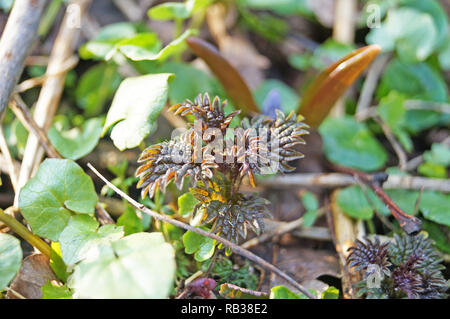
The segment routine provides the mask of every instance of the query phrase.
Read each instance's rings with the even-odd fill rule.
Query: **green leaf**
[[[62,232],[59,239],[63,260],[68,265],[72,265],[85,258],[87,253],[93,246],[112,241],[117,240],[124,236],[123,228],[115,225],[105,225],[99,228],[99,223],[91,217],[87,215],[72,216],[67,227]]]
[[[352,45],[346,44],[338,42],[330,38],[323,43],[315,50],[313,55],[311,59],[311,64],[315,69],[321,70],[325,68],[331,64],[339,60],[352,52],[356,48]]]
[[[185,217],[189,216],[193,212],[195,205],[200,202],[192,195],[192,194],[188,192],[179,197],[178,198],[178,205],[179,209],[178,213],[183,217]]]
[[[389,197],[406,213],[411,215],[414,211],[417,200],[419,196],[419,192],[417,191],[406,190],[400,189],[389,189],[385,191]],[[386,209],[388,212],[386,215],[390,214],[388,210]]]
[[[66,265],[63,260],[61,250],[60,243],[58,242],[51,242],[51,247],[50,266],[53,271],[56,275],[61,281],[66,282],[69,275],[69,273]]]
[[[301,195],[301,200],[303,205],[307,211],[316,210],[319,208],[319,204],[317,199],[315,195],[311,192],[307,191]]]
[[[47,282],[46,284],[41,287],[42,293],[42,299],[72,299],[72,293],[66,285],[58,286],[59,285],[54,285],[50,282]]]
[[[417,62],[426,60],[432,54],[438,43],[438,32],[431,15],[419,11],[411,8],[396,8],[389,11],[386,19],[381,28],[373,28],[367,37],[368,44],[379,44],[387,51],[392,50],[394,46],[400,58],[407,62]]]
[[[418,168],[418,173],[424,176],[432,178],[440,178],[444,179],[447,178],[447,171],[444,165],[437,164],[430,162],[426,162],[421,164]]]
[[[142,221],[137,214],[135,209],[132,206],[128,205],[127,206],[123,214],[118,218],[117,223],[118,226],[123,226],[124,231],[126,236],[127,235],[131,235],[130,234],[142,232],[144,228]]]
[[[208,92],[210,96],[223,96],[223,90],[217,80],[203,71],[189,64],[171,61],[163,64],[158,70],[158,72],[165,73],[171,73],[175,74],[175,78],[170,84],[169,93],[169,97],[171,104],[182,103],[184,100],[189,99],[193,100],[201,92]]]
[[[420,63],[414,64],[406,63],[394,58],[388,65],[384,71],[377,93],[377,97],[380,99],[389,94],[390,91],[394,90],[405,95],[410,99],[426,100],[438,102],[446,102],[447,98],[447,90],[445,82],[442,79],[427,63]]]
[[[22,251],[19,240],[11,235],[0,233],[0,291],[4,289],[16,275],[20,268],[22,259]]]
[[[308,227],[312,226],[315,222],[317,218],[317,211],[315,210],[309,210],[311,211],[307,211],[303,216],[303,221],[302,226],[304,227]]]
[[[373,171],[381,168],[385,165],[387,158],[387,153],[377,140],[373,136],[364,123],[357,123],[354,118],[347,116],[340,118],[334,118],[328,117],[322,124],[319,129],[321,135],[324,143],[324,150],[327,157],[330,161],[337,164],[354,168],[365,171]]]
[[[427,151],[424,153],[424,157],[425,161],[446,167],[450,166],[450,147],[444,144],[434,143],[433,145],[432,143],[431,151]]]
[[[132,37],[137,34],[136,27],[131,23],[125,22],[121,22],[108,25],[101,29],[99,33],[94,38],[94,39],[84,44],[80,47],[79,54],[81,58],[86,59],[95,59],[99,60],[103,59],[105,60],[111,57],[111,56],[116,50],[116,44],[123,40],[123,39]]]
[[[62,230],[67,226],[70,216],[77,214],[93,214],[95,206],[98,200],[91,178],[84,172],[80,166],[71,160],[63,159],[46,159],[40,166],[36,174],[21,190],[19,196],[19,208],[35,234],[52,240],[57,241]]]
[[[105,298],[109,299],[136,298],[167,298],[172,290],[175,271],[175,257],[174,250],[171,245],[165,242],[161,233],[137,233],[125,237],[112,243],[96,246],[92,250],[88,257],[75,266],[73,274],[69,279],[68,286],[73,290],[75,298]]]
[[[138,146],[142,141],[150,132],[154,122],[158,116],[166,102],[168,94],[168,83],[174,75],[165,73],[163,74],[152,74],[141,76],[127,78],[120,84],[107,115],[106,122],[103,129],[102,136],[106,133],[109,128],[114,125],[111,133],[111,137],[116,147],[121,150]]]
[[[395,128],[404,124],[405,110],[404,105],[405,97],[401,94],[395,91],[391,91],[388,95],[382,98],[378,107],[377,106],[377,111],[380,116],[383,120],[391,129],[395,129]]]
[[[212,257],[215,247],[215,241],[212,239],[191,231],[187,231],[182,238],[185,249],[185,254],[191,254],[195,253],[194,258],[198,261],[204,261]]]
[[[134,61],[149,60],[153,60],[156,55],[158,54],[161,49],[161,43],[155,33],[140,33],[131,38],[125,39],[116,44],[116,48],[128,58]]]
[[[284,113],[288,113],[296,109],[300,101],[300,99],[294,90],[281,81],[274,79],[268,79],[261,84],[254,92],[254,98],[261,110],[263,109],[264,102],[272,90],[276,90],[279,95],[281,104],[280,106]]]
[[[450,226],[450,216],[449,212],[450,202],[450,194],[444,194],[432,191],[425,191],[422,195],[419,206],[425,218],[426,218],[439,224]]]
[[[111,64],[101,63],[92,67],[83,74],[75,91],[75,95],[78,106],[83,109],[87,116],[97,115],[101,113],[106,102],[110,99],[122,80],[121,75],[117,72],[117,68]]]
[[[439,62],[442,68],[443,69],[447,71],[450,70],[450,36],[445,40],[445,44],[441,51],[440,51],[438,56]]]
[[[436,246],[442,251],[448,254],[450,254],[450,238],[448,235],[448,229],[447,227],[444,231],[443,227],[444,227],[430,221],[424,220],[423,223],[423,227],[429,234],[430,238],[434,241],[435,241]]]
[[[167,2],[157,5],[153,7],[148,11],[148,15],[151,19],[158,20],[166,20],[185,19],[190,17],[195,5],[196,0],[188,0],[183,3],[171,2]]]
[[[322,293],[321,298],[322,299],[339,299],[339,290],[336,288],[332,286],[330,286]]]
[[[56,126],[52,126],[49,131],[48,136],[51,142],[57,150],[63,157],[75,160],[79,159],[90,153],[97,145],[102,131],[102,118],[91,118],[84,123],[82,129],[74,128],[67,131],[59,131]]]
[[[281,285],[280,285],[272,288],[271,287],[270,294],[270,299],[302,299],[299,295],[291,291],[286,287]]]
[[[241,0],[238,2],[251,9],[266,10],[271,10],[279,14],[284,15],[296,15],[301,14],[310,17],[314,15],[310,8],[307,0]]]
[[[364,194],[359,186],[351,186],[346,188],[339,191],[337,198],[337,202],[342,211],[348,215],[355,218],[360,219],[371,219],[374,213]]]

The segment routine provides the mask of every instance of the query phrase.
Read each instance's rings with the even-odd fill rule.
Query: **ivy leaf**
[[[193,212],[195,205],[199,202],[190,192],[184,194],[178,198],[178,205],[179,209],[178,213],[183,217],[185,217],[189,216]]]
[[[52,240],[57,242],[60,234],[67,225],[71,216],[77,214],[93,214],[95,206],[98,200],[91,178],[84,172],[80,166],[71,160],[65,159],[46,159],[40,166],[36,174],[21,190],[19,196],[19,208],[35,234]]]
[[[161,233],[137,233],[107,244],[96,246],[89,252],[89,256],[74,267],[74,271],[68,282],[68,286],[72,289],[76,298],[106,298],[110,299],[133,298],[167,298],[172,288],[175,271],[175,257],[174,250],[171,245],[165,242]]]
[[[82,129],[78,128],[74,128],[67,131],[60,131],[54,126],[51,127],[49,131],[48,136],[51,142],[57,150],[63,157],[74,160],[80,159],[91,152],[97,146],[102,130],[102,118],[92,118],[84,122]]]
[[[106,102],[110,99],[122,80],[122,76],[118,73],[115,65],[105,63],[101,63],[92,67],[82,75],[75,91],[75,95],[78,106],[83,109],[87,116],[97,115],[101,113]]]
[[[432,191],[425,191],[422,195],[419,206],[425,218],[426,218],[439,224],[450,226],[450,216],[449,212],[450,202],[450,194],[444,194]]]
[[[185,247],[185,253],[190,254],[195,253],[194,257],[197,261],[201,262],[211,258],[214,252],[215,248],[215,241],[212,239],[191,231],[187,231],[182,237],[183,243]]]
[[[124,236],[123,228],[115,225],[105,225],[99,228],[99,223],[91,217],[87,215],[72,216],[67,227],[62,232],[59,239],[63,260],[68,265],[72,265],[83,259],[88,251],[94,246],[106,242],[117,240]]]
[[[324,143],[324,149],[326,157],[332,162],[337,164],[354,168],[365,171],[373,171],[381,168],[385,165],[387,158],[387,153],[377,140],[373,136],[364,123],[357,123],[355,119],[349,116],[338,118],[327,118],[322,124],[319,129],[321,135]]]
[[[138,146],[142,141],[151,131],[153,124],[166,102],[168,94],[168,83],[174,75],[163,73],[161,74],[152,74],[141,76],[127,78],[120,84],[107,115],[106,122],[103,129],[102,136],[106,133],[109,128],[114,125],[111,133],[111,137],[116,147],[121,150]]]
[[[0,233],[0,291],[4,289],[11,281],[15,277],[19,270],[21,265],[22,257],[22,251],[19,240],[13,236],[6,234]]]
[[[66,285],[59,286],[57,285],[53,285],[50,281],[41,287],[42,293],[42,299],[72,299],[72,293]]]

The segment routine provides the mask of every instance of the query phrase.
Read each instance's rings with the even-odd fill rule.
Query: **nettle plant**
[[[250,119],[244,118],[236,128],[230,128],[230,123],[241,111],[235,111],[229,114],[225,113],[226,102],[221,102],[217,95],[212,101],[207,93],[199,96],[193,101],[187,100],[183,103],[174,105],[171,109],[183,116],[194,115],[195,121],[187,130],[167,141],[145,148],[138,161],[142,164],[135,173],[140,179],[137,186],[142,189],[141,196],[153,197],[158,188],[164,192],[169,182],[173,180],[179,189],[183,188],[185,178],[190,177],[190,192],[198,201],[194,209],[193,224],[198,225],[211,225],[211,231],[233,242],[238,242],[239,238],[246,239],[248,227],[252,229],[258,234],[264,230],[263,216],[269,216],[268,201],[254,194],[247,195],[238,191],[243,180],[246,176],[251,185],[255,187],[255,174],[273,174],[278,172],[285,173],[295,170],[287,163],[305,156],[293,147],[305,143],[302,136],[308,133],[306,124],[302,122],[302,117],[292,112],[287,116],[277,109],[276,119],[263,115],[258,115]]]
[[[434,247],[434,242],[421,233],[420,233],[414,236],[402,235],[395,235],[394,240],[381,243],[377,236],[374,241],[366,238],[364,242],[357,240],[355,246],[349,249],[350,253],[347,259],[348,265],[361,273],[363,279],[354,286],[358,291],[357,296],[372,299],[400,298],[419,299],[441,299],[447,297],[446,292],[448,288],[448,283],[443,276],[441,271],[446,268],[442,264],[441,256]]]

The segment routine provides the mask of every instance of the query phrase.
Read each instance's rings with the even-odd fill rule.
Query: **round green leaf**
[[[185,217],[189,215],[193,212],[195,205],[199,202],[190,192],[184,194],[178,198],[178,205],[179,209],[178,213],[182,216]]]
[[[96,246],[90,251],[88,257],[75,266],[73,274],[69,279],[68,286],[72,289],[76,298],[167,298],[172,288],[175,272],[175,258],[174,251],[171,245],[165,242],[161,233],[137,233],[108,244]]]
[[[82,129],[74,128],[67,131],[59,131],[54,125],[49,131],[48,136],[51,142],[57,150],[63,157],[74,160],[81,158],[90,153],[96,146],[100,138],[102,130],[102,118],[91,118],[84,123]]]
[[[168,94],[168,83],[173,76],[172,74],[162,73],[164,74],[152,74],[135,77],[130,77],[122,81],[116,93],[111,106],[108,112],[102,135],[106,133],[111,126],[114,126],[111,132],[111,137],[116,147],[121,150],[137,147],[150,132],[153,124],[166,102]]]
[[[337,198],[337,203],[344,213],[352,217],[360,219],[371,219],[374,213],[364,194],[359,186],[351,186],[346,188],[339,191]]]
[[[16,275],[20,268],[22,259],[22,252],[19,240],[11,235],[0,233],[0,291],[4,289]]]
[[[59,238],[63,260],[68,265],[75,264],[84,258],[86,254],[93,246],[120,239],[124,236],[123,228],[115,225],[105,225],[99,228],[99,223],[91,217],[87,215],[72,216],[67,227],[62,232]]]
[[[53,241],[58,241],[60,233],[67,226],[70,216],[76,214],[93,214],[98,198],[91,179],[78,164],[71,160],[63,159],[46,159],[40,166],[36,174],[21,190],[19,196],[19,207],[23,215],[30,225],[34,233],[40,236],[51,239]]]
[[[354,168],[365,171],[373,171],[381,168],[385,165],[387,158],[387,153],[363,123],[359,123],[352,117],[347,116],[339,118],[327,118],[320,127],[319,131],[323,139],[325,155],[332,162],[337,164]]]
[[[430,191],[425,191],[422,195],[419,206],[424,216],[428,219],[435,222],[443,225],[450,226],[450,216],[449,212],[450,202],[450,194],[444,194],[436,192]]]

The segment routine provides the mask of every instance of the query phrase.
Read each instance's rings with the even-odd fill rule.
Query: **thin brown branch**
[[[307,173],[305,174],[291,174],[282,176],[278,176],[264,179],[258,179],[257,185],[273,188],[309,187],[318,186],[316,187],[334,188],[358,184],[351,175],[340,173]],[[423,187],[426,190],[432,190],[450,194],[450,180],[444,179],[429,178],[413,176],[393,175],[389,175],[388,179],[383,185],[383,189],[404,189],[419,190]]]
[[[2,115],[9,102],[11,94],[22,72],[26,58],[29,54],[33,45],[36,36],[41,15],[46,1],[44,0],[16,0],[14,4],[1,38],[0,41],[0,74],[2,78],[0,82],[0,113]]]
[[[268,270],[276,274],[285,280],[311,299],[316,299],[307,289],[297,282],[291,277],[273,265],[269,263],[260,257],[241,247],[212,233],[206,231],[199,228],[194,227],[151,210],[142,204],[133,199],[110,182],[102,175],[88,162],[88,167],[107,185],[128,202],[137,209],[157,220],[168,223],[180,228],[197,233],[204,236],[211,238],[228,247],[233,251],[238,254],[258,264]]]
[[[54,147],[51,143],[43,129],[37,125],[24,101],[20,97],[19,95],[15,94],[10,104],[11,109],[22,124],[27,130],[33,134],[38,137],[38,141],[45,151],[48,156],[52,158],[63,158]]]
[[[397,140],[396,138],[389,127],[380,117],[377,116],[373,118],[380,126],[383,130],[384,134],[390,143],[394,150],[396,154],[399,161],[399,166],[400,170],[404,171],[406,168],[407,161],[407,157],[405,152],[400,144]]]
[[[267,232],[257,237],[251,239],[242,244],[241,243],[241,247],[247,249],[265,242],[273,238],[274,237],[279,236],[283,234],[288,233],[300,227],[303,223],[304,218],[303,216],[293,221],[281,223],[277,228],[269,232]],[[322,208],[318,210],[318,217],[323,216],[326,208]]]
[[[0,124],[0,149],[7,166],[8,173],[14,190],[16,193],[18,186],[18,175],[14,161],[12,157],[4,135],[3,126],[4,125]]]
[[[338,169],[353,175],[358,178],[366,185],[372,189],[375,193],[383,202],[388,208],[392,214],[397,220],[399,223],[401,228],[409,235],[414,234],[420,231],[422,226],[422,222],[417,218],[404,212],[384,191],[381,186],[387,179],[388,175],[384,173],[369,175],[359,171],[350,168],[344,167],[337,167]]]

